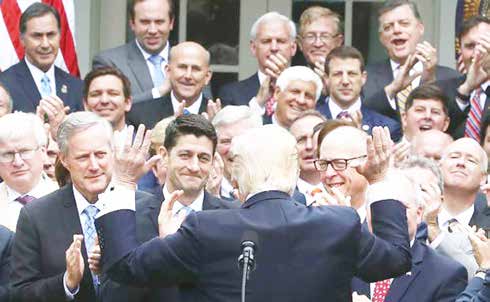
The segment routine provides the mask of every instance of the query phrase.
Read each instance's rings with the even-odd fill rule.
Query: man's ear
[[[169,154],[168,150],[163,146],[160,146],[157,152],[161,157],[162,163],[164,167],[167,167],[168,160]]]

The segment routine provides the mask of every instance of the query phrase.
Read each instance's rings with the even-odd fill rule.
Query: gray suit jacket
[[[118,68],[123,73],[126,75],[131,83],[131,87],[133,102],[138,102],[153,99],[152,93],[153,83],[150,72],[144,57],[137,45],[135,40],[118,47],[106,50],[96,55],[93,59],[92,68],[96,68],[104,66],[110,66]]]
[[[436,249],[436,251],[443,255],[447,256],[457,261],[463,265],[467,269],[469,281],[473,277],[475,273],[478,268],[478,265],[473,254],[473,250],[468,238],[466,234],[455,232],[446,234],[444,238]]]

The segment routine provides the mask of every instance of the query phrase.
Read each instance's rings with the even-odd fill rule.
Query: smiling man
[[[403,0],[389,0],[384,2],[378,12],[379,30],[379,38],[390,59],[368,65],[366,69],[369,75],[367,82],[363,90],[367,107],[394,119],[400,119],[400,113],[404,111],[406,98],[410,91],[425,82],[436,80],[444,80],[457,78],[458,74],[455,70],[437,65],[437,51],[428,41],[423,41],[424,27],[416,5],[413,1]],[[448,91],[454,83],[445,81],[440,84],[444,91]]]
[[[103,66],[111,66],[119,68],[130,80],[133,92],[132,97],[135,103],[142,101],[161,97],[168,92],[168,84],[165,80],[165,66],[168,64],[170,47],[168,40],[170,32],[173,28],[175,18],[173,0],[133,0],[129,5],[129,25],[135,36],[135,40],[121,46],[103,51],[94,57],[92,67],[97,68]]]
[[[36,107],[42,97],[55,95],[62,99],[65,105],[70,107],[72,111],[81,110],[82,88],[82,81],[65,72],[54,64],[59,51],[61,27],[59,14],[56,9],[43,3],[36,2],[27,8],[21,16],[19,25],[20,39],[25,51],[25,58],[0,74],[0,80],[8,90],[13,100],[13,111],[36,112]]]
[[[203,95],[203,89],[209,82],[212,76],[212,72],[210,68],[210,55],[208,51],[198,43],[192,42],[183,42],[171,48],[169,63],[166,68],[167,74],[169,78],[171,89],[170,93],[160,98],[135,104],[128,115],[128,122],[136,126],[143,124],[149,128],[153,128],[155,124],[164,118],[172,115],[178,111],[179,106],[184,105],[184,111],[196,114],[201,113],[206,111],[208,100]]]

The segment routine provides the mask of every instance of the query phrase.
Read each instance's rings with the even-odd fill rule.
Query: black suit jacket
[[[351,280],[355,274],[371,280],[378,280],[403,274],[410,268],[410,257],[405,209],[400,202],[391,200],[379,201],[372,205],[372,221],[376,236],[362,230],[358,214],[351,207],[307,207],[292,201],[287,193],[276,191],[265,191],[252,196],[239,209],[208,211],[190,213],[177,233],[162,239],[154,239],[137,248],[138,244],[135,231],[135,212],[127,210],[116,211],[98,218],[96,224],[103,251],[102,262],[104,270],[113,278],[121,281],[156,286],[180,284],[181,301],[239,301],[241,273],[237,265],[241,242],[247,232],[255,232],[258,247],[255,256],[257,265],[247,285],[247,302],[268,301],[272,302],[323,301],[351,301]]]
[[[409,275],[405,275],[395,278],[392,282],[385,301],[408,302],[450,302],[454,301],[460,292],[463,291],[467,283],[467,273],[465,268],[457,262],[447,257],[442,256],[424,243],[420,241],[416,240],[412,248],[412,267]],[[367,296],[371,296],[370,285],[354,277],[352,290]]]
[[[41,97],[33,78],[24,59],[9,68],[0,74],[0,80],[7,88],[13,100],[13,111],[36,112],[36,108]],[[71,112],[83,110],[82,101],[82,93],[83,81],[74,77],[57,67],[55,67],[56,95],[61,98],[65,105],[70,107]]]
[[[487,205],[486,197],[483,193],[478,193],[475,200],[474,207],[474,212],[470,220],[469,225],[472,226],[476,226],[485,230],[487,237],[490,236],[490,209]]]
[[[8,302],[10,293],[10,286],[11,260],[11,250],[13,242],[14,237],[14,233],[7,228],[0,225],[0,302]]]
[[[177,287],[166,287],[158,289],[142,288],[135,287],[119,284],[107,278],[102,282],[101,289],[101,297],[103,302],[176,302],[180,301],[179,296],[179,292]],[[148,241],[158,236],[158,215],[160,211],[161,205],[164,201],[153,198],[136,203],[136,225],[137,239],[140,244]],[[239,203],[235,201],[226,201],[217,198],[205,191],[203,203],[203,211],[222,209],[230,209],[239,207]]]
[[[170,93],[163,97],[133,104],[132,108],[126,115],[126,122],[136,127],[140,124],[144,124],[147,128],[151,129],[161,120],[174,114]],[[204,96],[199,109],[199,113],[206,112],[208,100]]]
[[[395,111],[390,105],[383,88],[393,81],[393,74],[389,60],[385,60],[374,64],[367,65],[366,70],[368,75],[366,83],[362,89],[366,107],[376,111],[377,112],[400,122],[400,118],[398,110]],[[451,90],[454,83],[448,79],[456,79],[460,76],[456,71],[450,68],[438,65],[436,68],[436,80],[441,89],[446,92]]]
[[[258,73],[256,73],[246,79],[241,81],[229,83],[223,86],[218,92],[218,97],[222,101],[223,106],[230,105],[248,105],[250,100],[257,95],[260,85]]]
[[[73,188],[71,184],[22,207],[18,221],[16,235],[12,251],[12,263],[13,267],[11,279],[15,301],[36,302],[48,302],[67,301],[63,285],[63,275],[66,270],[65,252],[73,241],[73,234],[83,234],[83,232],[73,192]],[[88,267],[86,248],[82,242],[82,253],[84,260],[85,268],[79,291],[75,297],[74,302],[95,302],[96,298],[91,274]],[[145,200],[152,197],[148,194],[138,192],[137,200]]]

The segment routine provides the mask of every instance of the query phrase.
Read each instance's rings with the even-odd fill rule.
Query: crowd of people
[[[57,9],[38,1],[23,11],[18,29],[26,57],[0,74],[0,301],[40,302],[67,301],[238,301],[241,295],[242,272],[237,263],[243,240],[255,240],[255,268],[251,273],[245,293],[246,301],[387,301],[490,301],[490,185],[488,181],[490,142],[490,18],[477,15],[466,20],[458,34],[462,63],[457,70],[438,65],[437,49],[424,39],[424,24],[413,0],[385,0],[378,12],[379,38],[389,57],[380,62],[366,62],[358,49],[344,45],[341,16],[326,7],[310,6],[303,11],[298,26],[287,17],[271,11],[258,18],[250,29],[250,53],[256,58],[258,70],[248,78],[223,85],[213,97],[209,85],[212,76],[210,52],[197,42],[187,41],[171,46],[168,38],[176,20],[173,0],[131,0],[129,7],[129,24],[135,40],[94,55],[92,69],[80,80],[54,65],[60,46],[61,23]],[[294,56],[302,58],[292,65]]]

